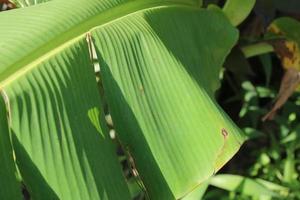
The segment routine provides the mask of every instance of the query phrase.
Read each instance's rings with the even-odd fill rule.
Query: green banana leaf
[[[105,125],[99,96],[91,62],[89,58],[89,50],[84,37],[61,49],[59,54],[54,55],[42,62],[22,76],[8,84],[3,89],[10,100],[11,127],[13,142],[17,163],[23,180],[33,199],[129,199],[128,191],[116,156]]]
[[[181,199],[184,200],[199,200],[203,199],[203,197],[205,194],[209,186],[209,181],[207,181],[201,185],[191,192],[183,198]]]
[[[214,100],[214,93],[219,85],[219,73],[225,58],[238,39],[238,32],[220,10],[201,10],[199,1],[193,0],[85,0],[54,0],[47,3],[6,12],[0,15],[1,28],[0,35],[0,89],[7,95],[11,123],[9,128],[12,134],[12,141],[18,167],[25,185],[34,199],[129,199],[129,193],[104,123],[101,99],[97,87],[89,52],[90,43],[86,42],[86,36],[92,38],[99,60],[105,96],[117,131],[123,144],[132,156],[148,196],[152,199],[179,199],[189,194],[221,168],[238,150],[245,137]]]
[[[1,122],[0,131],[0,198],[3,199],[21,199],[21,190],[20,186],[17,181],[15,175],[16,171],[15,170],[15,166],[13,158],[13,153],[10,140],[9,129],[8,127],[9,123],[7,119],[6,105],[3,98],[0,98],[0,118]],[[5,97],[3,93],[2,95]]]
[[[149,10],[134,14],[110,24],[96,29],[91,32],[97,49],[102,73],[105,95],[106,95],[115,127],[121,139],[134,158],[139,172],[149,195],[153,199],[177,199],[183,197],[211,176],[228,161],[237,150],[243,140],[239,131],[216,103],[213,95],[219,84],[219,72],[226,55],[237,40],[237,32],[228,22],[222,12],[201,10],[175,7],[176,8]],[[222,33],[222,37],[218,36]]]

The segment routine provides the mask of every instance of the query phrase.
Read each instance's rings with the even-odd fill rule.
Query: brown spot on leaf
[[[139,88],[139,89],[142,95],[143,94],[145,93],[144,87],[141,85]]]
[[[225,139],[227,138],[228,134],[227,130],[226,130],[224,127],[221,131],[222,134]]]

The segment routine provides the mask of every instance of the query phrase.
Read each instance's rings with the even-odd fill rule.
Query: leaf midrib
[[[107,25],[124,17],[143,11],[150,9],[154,9],[164,7],[170,7],[193,8],[191,9],[199,8],[195,2],[193,6],[192,1],[182,0],[170,0],[162,2],[134,1],[125,3],[112,8],[93,16],[92,16],[84,21],[79,23],[68,30],[62,34],[57,36],[43,45],[28,53],[18,61],[14,63],[10,66],[5,69],[0,75],[0,90],[13,81],[24,74],[29,71],[43,61],[46,60],[74,42],[83,37],[94,28],[97,27],[97,28],[102,26]]]

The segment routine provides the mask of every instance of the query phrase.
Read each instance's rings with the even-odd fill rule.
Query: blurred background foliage
[[[300,168],[300,94],[298,90],[295,91],[281,109],[279,109],[272,120],[262,121],[263,116],[267,114],[275,103],[285,71],[280,58],[274,52],[270,52],[261,54],[259,47],[252,49],[255,55],[248,58],[243,52],[243,48],[251,45],[260,43],[268,40],[268,28],[274,20],[283,17],[288,17],[300,21],[300,0],[257,0],[256,4],[249,17],[238,27],[241,35],[239,43],[229,56],[225,64],[225,69],[223,74],[222,85],[218,93],[218,100],[221,105],[237,124],[242,128],[249,138],[238,153],[219,173],[228,175],[219,175],[212,179],[211,183],[203,198],[208,200],[221,199],[300,199],[300,178],[299,180]],[[224,5],[225,1],[217,0],[206,0],[205,5],[216,4],[220,6]],[[288,30],[300,40],[299,30],[298,27]],[[294,65],[299,71],[298,65]]]

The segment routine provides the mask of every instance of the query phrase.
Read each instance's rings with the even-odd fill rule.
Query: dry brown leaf
[[[299,44],[294,40],[293,40],[285,35],[287,34],[283,32],[282,31],[276,24],[277,23],[274,23],[269,26],[268,31],[275,34],[280,35],[285,37],[285,39],[277,40],[276,40],[270,43],[273,45],[275,52],[280,59],[282,63],[283,68],[286,69],[294,68],[300,71],[300,51]]]
[[[0,11],[3,11],[12,9],[16,8],[15,4],[14,4],[8,0],[0,0]]]
[[[273,119],[277,111],[278,110],[285,104],[288,99],[293,93],[296,90],[300,83],[300,72],[297,70],[293,68],[291,68],[287,70],[281,82],[281,84],[278,96],[277,95],[276,101],[273,107],[270,112],[265,115],[262,120],[264,121]]]
[[[280,89],[274,105],[270,112],[265,115],[262,120],[264,121],[273,119],[277,111],[285,104],[288,99],[298,87],[300,83],[300,52],[299,43],[295,40],[293,38],[289,32],[285,32],[288,30],[283,26],[277,21],[277,22],[271,24],[267,31],[279,35],[284,36],[285,39],[275,40],[271,42],[274,48],[275,52],[281,61],[282,62],[282,66],[286,71],[281,83]]]

